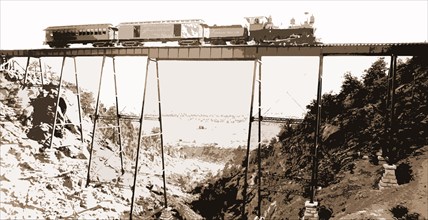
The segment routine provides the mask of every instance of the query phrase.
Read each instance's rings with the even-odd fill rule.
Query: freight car
[[[204,27],[205,25],[203,21],[199,19],[193,19],[191,20],[177,20],[155,21],[133,22],[120,23],[118,26],[118,43],[124,46],[139,46],[144,44],[144,42],[164,42],[177,41],[181,45],[195,45],[200,44],[203,39]]]
[[[259,17],[246,17],[248,25],[244,27],[240,25],[209,26],[199,19],[129,22],[120,23],[117,27],[107,24],[78,25],[49,27],[45,29],[46,35],[46,39],[45,43],[51,47],[67,47],[71,44],[91,44],[96,47],[103,46],[141,46],[148,42],[178,42],[179,45],[191,45],[212,44],[210,45],[245,44],[288,45],[312,45],[318,43],[314,35],[314,17],[300,25],[296,25],[294,19],[291,20],[291,25],[287,28],[281,28],[273,25],[271,17],[257,16]]]

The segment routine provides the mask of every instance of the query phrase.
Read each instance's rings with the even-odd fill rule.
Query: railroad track
[[[51,49],[28,49],[6,50],[0,50],[0,55],[8,58],[15,57],[56,57],[103,56],[148,56],[149,58],[163,60],[251,60],[260,58],[266,56],[365,56],[389,56],[393,55],[402,56],[415,56],[428,55],[428,43],[423,42],[419,43],[356,43],[304,45],[292,45],[288,46],[268,45],[237,45],[215,46],[208,45],[198,46],[167,46],[145,47],[119,47],[75,48]]]

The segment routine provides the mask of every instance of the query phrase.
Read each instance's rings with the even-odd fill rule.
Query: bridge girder
[[[393,54],[399,56],[407,56],[428,55],[428,43],[395,43],[393,44],[331,44],[311,46],[252,46],[248,45],[242,46],[192,46],[180,47],[176,46],[172,47],[118,47],[96,48],[75,48],[53,49],[33,49],[11,50],[0,50],[0,55],[11,57],[59,57],[66,56],[70,57],[87,56],[147,56],[150,58],[160,60],[252,60],[267,56],[318,56],[322,53],[325,56],[389,56]]]

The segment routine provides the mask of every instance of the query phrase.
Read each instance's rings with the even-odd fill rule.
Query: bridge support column
[[[76,59],[77,58],[73,57],[75,77],[76,88],[77,94],[78,107],[79,117],[79,123],[81,131],[81,142],[84,143],[83,131],[82,120],[81,108],[80,93],[80,89],[78,80],[78,76],[77,67]],[[43,72],[42,74],[42,85],[43,83]],[[41,61],[40,64],[40,70],[41,68]]]
[[[145,79],[144,84],[143,96],[141,112],[139,121],[140,123],[138,140],[137,149],[137,153],[135,163],[134,177],[132,189],[132,193],[130,213],[130,219],[134,218],[133,217],[134,203],[136,195],[135,194],[136,187],[136,183],[138,176],[139,168],[138,170],[139,160],[139,156],[141,145],[143,134],[143,124],[145,104],[148,81],[149,69],[150,62],[156,62],[156,81],[157,85],[158,107],[158,118],[160,127],[158,128],[160,129],[158,134],[146,135],[147,136],[160,135],[160,142],[162,162],[163,191],[164,197],[164,208],[168,208],[166,189],[166,184],[165,167],[164,156],[163,133],[162,119],[161,102],[160,84],[159,69],[158,60],[154,59],[147,58],[146,71]]]
[[[121,135],[122,137],[121,131],[120,120],[119,107],[118,96],[117,81],[115,63],[115,59],[116,58],[112,57],[113,71],[114,79],[115,95],[116,113],[116,122],[118,134],[119,148],[119,153],[121,168],[121,174],[123,175],[125,172],[123,166],[123,153],[122,142]]]
[[[158,97],[158,112],[160,127],[159,129],[160,135],[161,154],[162,160],[162,172],[164,191],[164,203],[165,201],[164,207],[166,208],[168,207],[166,191],[166,185],[165,166],[164,152],[163,135],[162,115],[161,110],[161,102],[160,83],[159,70],[158,66],[158,62],[156,59],[156,73]]]
[[[27,86],[28,69],[29,68],[30,60],[31,57],[29,56],[28,55],[27,60],[24,76],[24,80],[23,87]],[[64,58],[65,60],[65,57]]]
[[[383,175],[378,185],[380,190],[387,188],[392,188],[398,186],[398,185],[395,173],[396,168],[397,167],[393,164],[397,162],[396,154],[397,146],[396,148],[397,141],[396,143],[394,137],[395,127],[395,103],[396,73],[396,68],[397,56],[393,54],[391,57],[390,68],[388,75],[388,91],[386,103],[386,110],[385,123],[386,137],[384,143],[382,147],[382,155],[386,162],[383,166],[385,170]]]
[[[96,107],[94,117],[94,122],[92,136],[89,161],[87,176],[86,187],[90,184],[90,173],[92,160],[94,143],[96,134],[97,124],[98,120],[103,118],[108,120],[112,120],[111,117],[100,116],[99,113],[100,96],[103,76],[104,67],[105,63],[106,56],[104,55],[102,60],[101,71],[99,81],[97,99],[96,103]],[[113,129],[117,128],[118,134],[118,139],[119,151],[118,149],[120,159],[121,171],[122,176],[125,172],[123,164],[123,153],[121,135],[120,117],[119,110],[118,96],[117,81],[115,63],[115,59],[116,58],[112,57],[112,62],[114,82],[115,96],[116,117],[113,119],[116,120],[116,126],[112,126],[104,127],[102,128],[113,128]]]
[[[318,202],[315,202],[313,203],[309,201],[306,201],[305,204],[305,210],[304,215],[302,219],[303,220],[317,220],[319,219],[318,210]]]
[[[385,171],[378,185],[380,190],[387,188],[393,188],[398,186],[398,185],[395,173],[396,167],[397,166],[393,165],[383,164]]]
[[[103,56],[100,75],[98,88],[97,99],[95,108],[94,119],[93,127],[91,145],[90,150],[89,154],[90,153],[89,159],[87,176],[86,187],[88,187],[90,182],[90,174],[91,166],[93,151],[94,141],[97,123],[99,115],[98,116],[99,110],[99,102],[101,89],[103,72],[105,61],[105,56]]]
[[[248,215],[246,213],[245,208],[247,201],[248,177],[249,159],[251,136],[252,128],[252,124],[255,120],[253,113],[254,100],[255,88],[256,81],[259,83],[259,89],[258,118],[258,160],[258,202],[257,213],[258,217],[261,217],[261,160],[260,156],[261,138],[261,123],[262,119],[261,112],[261,60],[257,58],[254,62],[253,78],[252,83],[252,88],[250,105],[249,122],[246,155],[245,160],[244,183],[243,193],[242,194],[243,198],[241,210],[241,219],[248,219]],[[256,80],[257,73],[257,65],[259,65],[259,78],[260,79]]]
[[[385,135],[386,133],[384,144],[382,147],[382,155],[385,159],[387,163],[391,165],[396,162],[394,152],[396,148],[393,134],[395,131],[395,92],[396,84],[395,86],[396,74],[396,64],[397,56],[392,54],[390,64],[390,68],[388,74],[388,87],[386,104],[385,127]]]
[[[49,144],[49,148],[52,148],[53,140],[53,139],[55,135],[55,130],[57,126],[63,126],[66,124],[57,124],[58,115],[58,111],[62,111],[59,108],[59,104],[61,97],[63,72],[66,58],[64,55],[62,62],[60,76],[58,87],[57,98],[55,107],[55,111],[52,129],[52,132]],[[84,142],[83,135],[82,119],[81,110],[80,95],[80,91],[78,81],[78,77],[75,57],[73,57],[74,65],[75,78],[76,86],[78,107],[79,117],[79,123],[81,136],[81,140],[82,144]],[[41,72],[42,70],[41,64],[41,60],[39,57],[39,65]],[[42,85],[43,83],[43,72],[42,74]]]
[[[28,72],[30,64],[31,58],[33,57],[27,57],[26,67],[24,71],[25,71],[24,76],[24,81],[22,85],[25,87],[27,86]],[[36,58],[38,59],[39,69],[40,71],[41,83],[42,87],[44,84],[44,76],[42,66],[42,62],[40,57]],[[33,68],[35,68],[34,70],[36,73],[36,67]]]
[[[311,190],[310,201],[305,202],[305,207],[309,206],[309,208],[313,207],[314,205],[317,206],[318,204],[315,200],[315,196],[317,187],[318,177],[318,161],[317,154],[320,143],[320,131],[321,117],[322,95],[322,88],[323,66],[323,56],[322,49],[319,58],[319,66],[318,81],[317,96],[317,100],[316,104],[317,110],[316,121],[314,146],[312,150],[312,165],[311,186]],[[310,208],[311,212],[314,210]]]
[[[262,64],[260,60],[258,60],[259,68],[259,76],[258,80],[259,86],[258,92],[259,90],[258,99],[258,119],[259,117],[258,124],[258,152],[257,150],[258,163],[258,209],[257,211],[259,219],[261,219],[262,211],[261,205],[262,207],[261,187],[262,176],[261,167],[261,124],[262,120],[261,109],[262,100],[261,96],[262,88],[262,80],[261,82],[262,75],[261,70]]]

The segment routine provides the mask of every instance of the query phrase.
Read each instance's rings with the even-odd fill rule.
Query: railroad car
[[[313,26],[315,17],[311,16],[309,21],[305,21],[304,24],[296,25],[293,17],[290,22],[290,26],[287,28],[280,28],[273,25],[271,17],[258,16],[256,17],[246,17],[246,19],[249,24],[249,40],[253,41],[257,44],[263,44],[286,45],[311,45],[317,43],[314,34],[314,30]]]
[[[315,29],[313,28],[314,20],[313,16],[302,24],[296,25],[294,19],[291,19],[290,25],[286,28],[277,27],[272,24],[272,17],[258,16],[256,17],[247,17],[248,26],[235,25],[209,26],[199,19],[129,22],[120,23],[117,27],[107,24],[91,24],[85,25],[53,26],[45,29],[46,35],[45,43],[53,48],[58,47],[58,48],[67,47],[71,44],[91,44],[96,47],[103,46],[141,46],[148,42],[178,42],[179,45],[194,45],[209,44],[213,45],[242,44],[291,45],[311,45],[318,44],[314,34]]]
[[[205,43],[209,43],[213,45],[226,45],[227,42],[230,42],[232,44],[246,44],[246,43],[248,39],[248,29],[240,25],[233,25],[219,26],[215,25],[213,26],[206,26],[204,30]]]
[[[193,19],[189,20],[175,20],[155,21],[133,22],[120,23],[118,26],[118,43],[124,46],[139,46],[144,44],[144,42],[162,42],[177,41],[181,45],[199,45],[203,39],[204,26],[205,26],[203,21],[199,19]]]
[[[58,48],[69,47],[70,44],[91,44],[96,47],[103,46],[112,46],[115,44],[117,36],[117,29],[111,24],[86,24],[84,25],[55,26],[49,27],[45,29],[45,40],[44,44],[48,45],[52,48]]]

